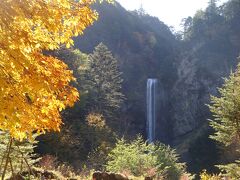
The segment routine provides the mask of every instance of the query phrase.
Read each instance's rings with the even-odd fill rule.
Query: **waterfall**
[[[156,116],[156,93],[157,83],[157,79],[148,79],[147,82],[147,98],[146,96],[147,104],[147,137],[149,142],[153,142],[155,139],[155,134]]]

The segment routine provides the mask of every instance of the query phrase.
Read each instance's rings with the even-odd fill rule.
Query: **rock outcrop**
[[[96,171],[98,172],[94,172],[92,177],[93,179],[94,180],[129,180],[127,177],[121,174],[115,173],[111,173]]]
[[[125,175],[117,173],[112,173],[104,172],[96,171],[98,172],[94,172],[92,178],[92,180],[131,180],[129,179],[125,176]],[[146,177],[143,179],[148,180],[153,180],[153,178],[151,177]]]

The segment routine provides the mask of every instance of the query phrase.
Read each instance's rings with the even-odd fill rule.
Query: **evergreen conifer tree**
[[[230,79],[225,79],[225,82],[222,88],[219,88],[220,97],[211,96],[212,105],[209,105],[210,110],[214,115],[213,114],[214,120],[210,120],[210,126],[214,128],[215,132],[216,133],[210,137],[214,139],[217,141],[222,143],[226,146],[227,146],[237,141],[239,141],[240,135],[240,65],[238,65],[236,72],[231,74],[229,78]]]
[[[211,112],[212,112],[215,119],[210,121],[210,126],[215,130],[215,134],[210,137],[226,146],[234,144],[236,148],[235,150],[239,153],[239,149],[240,131],[240,64],[239,64],[235,73],[231,73],[229,79],[225,79],[225,82],[222,88],[219,88],[220,97],[211,96],[212,103],[209,107]],[[236,160],[235,163],[231,163],[226,165],[219,165],[218,167],[226,173],[226,175],[234,179],[240,179],[240,160]]]
[[[116,59],[104,44],[100,43],[97,47],[96,45],[94,52],[89,56],[89,68],[86,73],[86,77],[87,88],[89,92],[89,98],[88,105],[92,111],[94,111],[103,114],[106,119],[114,118],[113,116],[119,109],[124,99],[124,96],[121,91],[122,83],[121,73],[119,70],[118,63]]]
[[[8,162],[5,174],[8,176],[13,174],[14,173],[18,173],[25,170],[29,171],[29,168],[33,168],[32,167],[35,163],[39,161],[39,159],[35,153],[34,155],[34,149],[37,142],[36,140],[32,140],[32,142],[31,142],[27,140],[19,141],[15,140],[11,140],[11,148],[9,149],[10,139],[11,139],[10,135],[6,132],[0,131],[0,175],[2,175],[5,168],[7,155],[9,151]]]

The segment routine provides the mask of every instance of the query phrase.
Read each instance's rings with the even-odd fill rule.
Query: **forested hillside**
[[[144,133],[146,129],[146,102],[145,98],[146,90],[146,79],[150,77],[158,78],[160,81],[160,86],[158,90],[160,106],[158,113],[157,135],[160,140],[177,146],[183,154],[186,154],[186,159],[191,162],[198,156],[215,156],[218,150],[213,141],[208,140],[207,136],[211,131],[208,127],[208,120],[211,116],[210,111],[206,105],[210,102],[209,98],[210,94],[217,95],[217,87],[221,86],[223,82],[223,77],[227,77],[236,67],[238,57],[240,48],[239,44],[240,32],[239,16],[240,10],[238,0],[231,0],[217,8],[216,1],[210,1],[208,7],[204,10],[200,10],[192,17],[187,17],[183,21],[183,32],[175,36],[163,22],[140,11],[130,12],[123,9],[119,4],[113,5],[106,4],[102,6],[95,6],[100,15],[100,21],[96,22],[93,27],[87,29],[85,35],[76,39],[75,47],[87,52],[91,51],[97,42],[104,42],[112,51],[117,56],[123,75],[123,91],[126,96],[126,101],[123,108],[123,116],[130,125],[125,127],[129,134],[138,132]],[[203,142],[202,146],[211,146],[210,151],[196,152],[198,142]],[[215,163],[207,159],[198,164]]]
[[[216,0],[210,0],[206,9],[197,11],[193,17],[187,17],[182,20],[182,31],[175,32],[160,20],[147,14],[142,8],[134,11],[127,11],[117,2],[107,1],[77,1],[73,0],[33,1],[4,1],[0,5],[1,16],[0,21],[0,73],[1,77],[0,100],[0,174],[2,178],[27,178],[78,179],[91,179],[102,175],[100,171],[107,176],[118,176],[127,179],[167,179],[171,180],[186,179],[200,179],[204,180],[225,178],[240,179],[239,151],[240,125],[240,72],[239,57],[240,49],[240,0],[230,0],[218,6]],[[149,132],[148,110],[152,120],[156,119],[151,126],[154,136],[151,140],[147,137]],[[152,89],[146,84],[149,79],[156,83]]]

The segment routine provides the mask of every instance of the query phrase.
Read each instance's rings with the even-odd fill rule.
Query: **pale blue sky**
[[[209,0],[115,0],[117,1],[124,7],[128,10],[132,10],[139,9],[141,4],[142,4],[145,11],[149,14],[157,17],[166,24],[170,26],[173,26],[176,30],[180,30],[180,24],[182,19],[189,16],[193,16],[197,10],[201,9],[205,9],[207,7]],[[227,1],[228,0],[219,0],[220,4]]]

